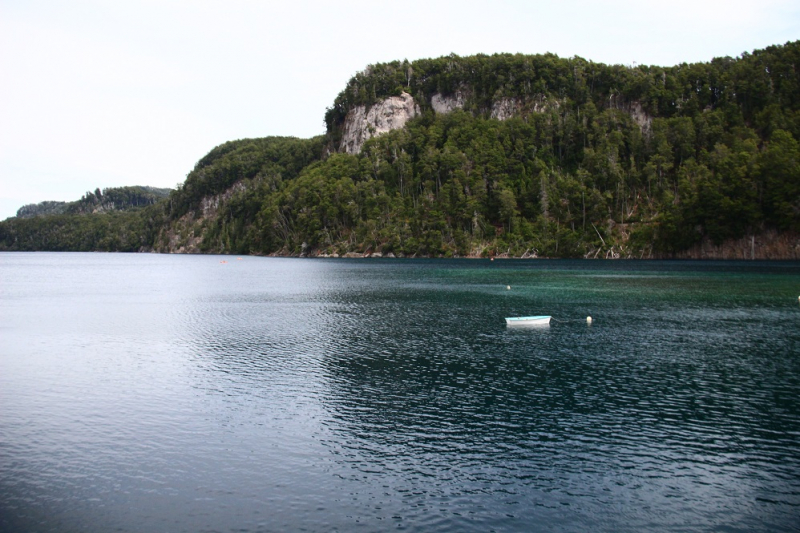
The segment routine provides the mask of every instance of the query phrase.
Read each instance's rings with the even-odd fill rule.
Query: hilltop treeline
[[[767,139],[775,129],[788,130],[796,139],[799,132],[800,81],[797,71],[800,47],[797,41],[781,46],[773,46],[734,58],[715,58],[710,63],[682,64],[673,67],[605,65],[578,57],[562,58],[552,54],[533,55],[509,54],[446,57],[372,65],[352,78],[326,113],[327,130],[335,132],[343,122],[348,111],[357,105],[370,105],[388,96],[408,91],[423,108],[428,107],[433,96],[460,93],[464,99],[464,109],[474,115],[487,117],[498,98],[558,102],[559,108],[555,114],[565,119],[590,104],[596,109],[621,107],[636,101],[649,116],[662,118],[691,117],[710,111],[721,111],[727,126],[746,126],[753,129],[761,139]]]
[[[274,254],[373,252],[430,256],[506,254],[520,256],[583,257],[665,257],[688,249],[700,242],[719,243],[769,231],[800,233],[800,41],[706,63],[663,67],[604,65],[577,58],[563,59],[553,55],[505,55],[444,58],[374,65],[354,77],[326,114],[327,135],[306,140],[276,137],[226,142],[200,160],[183,185],[162,202],[132,214],[143,231],[128,232],[127,248],[179,251]],[[367,141],[358,155],[335,153],[348,112],[358,105],[368,106],[403,91],[413,95],[423,113],[404,127]],[[44,249],[48,216],[29,220],[11,219],[0,224],[0,245],[5,249]],[[462,109],[436,115],[429,104],[434,95],[458,98]],[[491,118],[494,106],[504,99],[514,102],[515,116],[502,121]],[[28,230],[26,224],[41,224],[37,231]]]
[[[145,186],[126,186],[128,187],[108,188],[101,190],[97,188],[94,192],[88,191],[79,200],[71,202],[55,201],[44,201],[37,204],[29,204],[19,208],[16,215],[19,219],[58,214],[83,214],[113,211],[122,211],[152,205],[169,196],[171,189]]]
[[[152,242],[165,221],[163,206],[158,204],[169,197],[171,190],[144,186],[131,186],[88,191],[78,200],[73,202],[46,201],[21,207],[16,216],[0,223],[0,249],[11,250],[91,251],[138,251]]]

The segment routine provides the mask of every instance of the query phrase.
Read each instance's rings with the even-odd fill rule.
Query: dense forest
[[[673,257],[704,243],[712,245],[770,234],[783,236],[788,244],[778,257],[800,258],[800,41],[704,63],[668,67],[604,65],[576,57],[564,59],[551,54],[455,57],[375,64],[353,77],[326,113],[327,134],[311,139],[273,137],[232,141],[217,147],[198,162],[183,184],[160,202],[131,210],[72,210],[26,218],[24,211],[0,224],[0,250],[134,250],[301,255],[375,253],[414,256],[624,257]],[[420,112],[402,128],[368,139],[356,155],[338,151],[348,117],[360,105],[365,109],[403,92],[412,96]],[[437,98],[459,103],[447,113],[436,113],[431,103]],[[80,202],[91,202],[101,197],[89,192]],[[496,119],[499,105],[513,111]]]
[[[142,186],[127,186],[129,187],[107,188],[101,191],[98,187],[94,192],[87,191],[81,199],[73,202],[45,201],[38,204],[29,204],[22,207],[18,210],[16,216],[22,218],[59,214],[84,214],[115,211],[122,211],[155,204],[169,196],[171,189]]]
[[[87,191],[82,198],[73,202],[46,201],[21,207],[17,212],[17,216],[0,223],[0,249],[15,250],[92,251],[138,251],[153,241],[158,230],[165,221],[162,203],[168,198],[172,190],[143,186],[130,186],[91,191]]]

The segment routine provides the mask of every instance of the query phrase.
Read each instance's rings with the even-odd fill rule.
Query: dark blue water
[[[800,522],[800,263],[412,260],[319,260],[236,257],[37,253],[0,255],[0,530],[13,531],[799,531]],[[550,327],[506,328],[504,316],[553,315]]]

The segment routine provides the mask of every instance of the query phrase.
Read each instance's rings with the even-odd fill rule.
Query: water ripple
[[[313,261],[253,258],[223,264],[213,257],[69,255],[66,266],[60,256],[22,254],[0,262],[4,281],[0,303],[4,340],[0,355],[0,530],[43,529],[73,531],[385,530],[393,527],[412,531],[661,530],[796,531],[800,492],[800,379],[798,307],[781,300],[797,288],[797,268],[744,265],[739,268],[654,262],[628,271],[619,264],[554,262]],[[524,313],[556,316],[549,328],[507,329],[502,318]]]

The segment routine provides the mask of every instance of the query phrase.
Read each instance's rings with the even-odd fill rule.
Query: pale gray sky
[[[310,137],[324,132],[323,115],[351,76],[373,62],[479,53],[552,53],[608,63],[672,65],[683,62],[699,62],[800,39],[800,2],[780,0],[677,0],[653,2],[646,0],[566,1],[462,0],[348,1],[297,0],[284,2],[233,0],[130,0],[123,2],[92,0],[0,0],[0,220],[13,215],[20,206],[45,200],[76,200],[89,189],[128,185],[176,186],[208,150],[227,140],[275,135]]]

